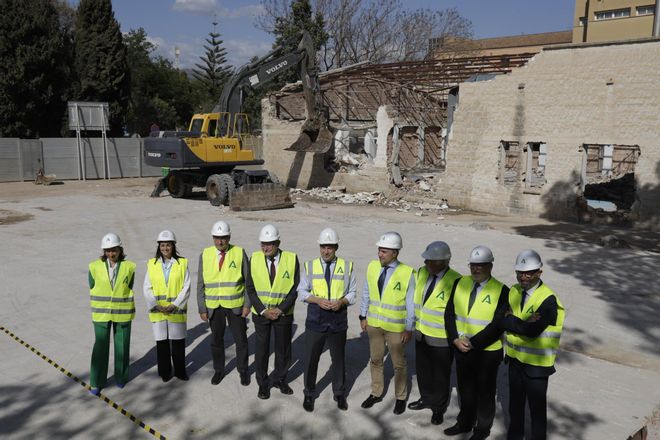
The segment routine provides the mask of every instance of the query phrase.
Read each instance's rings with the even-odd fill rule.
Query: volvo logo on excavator
[[[285,60],[276,65],[267,69],[266,68],[266,73],[270,75],[271,74],[279,70],[284,67],[289,63],[287,62],[289,61]]]

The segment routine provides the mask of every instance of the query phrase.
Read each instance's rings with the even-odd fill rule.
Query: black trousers
[[[548,377],[529,377],[525,372],[521,363],[516,360],[509,360],[509,410],[510,422],[507,437],[508,440],[522,440],[524,436],[525,414],[525,403],[529,403],[532,431],[532,435],[531,440],[545,440],[547,435],[547,403],[546,396],[548,384]]]
[[[253,321],[255,325],[256,343],[255,355],[256,379],[259,386],[267,385],[268,373],[268,363],[270,351],[270,343],[271,329],[273,330],[274,336],[275,368],[272,374],[274,383],[281,382],[286,382],[286,377],[291,361],[291,346],[293,315],[281,316],[276,320],[272,321],[260,315],[253,314]]]
[[[444,414],[449,404],[451,391],[450,384],[451,369],[453,358],[453,352],[451,348],[447,347],[436,347],[428,345],[424,339],[420,341],[415,340],[415,352],[417,381],[421,400],[430,406],[433,411],[439,411]]]
[[[236,355],[237,369],[239,373],[247,373],[248,369],[248,357],[247,326],[246,319],[233,313],[232,309],[222,307],[218,307],[213,313],[210,320],[210,326],[212,334],[211,347],[214,371],[224,373],[225,365],[225,356],[224,339],[225,329],[228,323],[233,338],[236,346]]]
[[[503,356],[503,349],[493,351],[473,350],[466,353],[456,353],[456,365],[458,392],[460,401],[460,411],[456,422],[463,427],[474,427],[474,432],[483,435],[489,435],[494,419],[496,407],[495,399],[498,368]]]
[[[172,364],[174,367],[174,374],[178,377],[186,376],[185,361],[185,339],[179,339],[175,340],[165,339],[167,340],[156,341],[157,363],[158,372],[159,376],[166,379],[172,377]]]
[[[345,395],[345,348],[347,335],[346,331],[334,333],[326,332],[319,332],[307,329],[306,328],[305,337],[306,352],[305,350],[304,392],[305,396],[316,397],[316,383],[319,360],[327,341],[331,358],[332,388],[334,396],[339,397]]]

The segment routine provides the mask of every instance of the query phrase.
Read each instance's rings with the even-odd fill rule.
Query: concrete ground
[[[87,263],[100,255],[99,239],[110,230],[122,237],[128,257],[138,263],[135,288],[138,313],[133,324],[131,347],[131,380],[122,391],[114,387],[112,378],[104,395],[167,438],[288,439],[443,439],[442,430],[454,423],[458,408],[455,387],[445,421],[439,428],[430,424],[430,411],[407,411],[398,417],[391,414],[394,402],[391,366],[386,372],[389,384],[385,400],[367,411],[359,407],[370,391],[367,339],[359,333],[358,306],[351,307],[347,349],[349,411],[338,411],[331,397],[328,352],[321,357],[319,395],[313,414],[302,410],[303,368],[301,362],[305,305],[296,306],[293,363],[289,375],[294,396],[285,396],[273,389],[271,400],[258,401],[256,380],[249,387],[241,387],[233,358],[234,348],[229,332],[226,338],[229,374],[219,386],[210,386],[212,372],[208,328],[198,317],[193,295],[188,319],[187,358],[190,381],[162,383],[156,374],[154,342],[142,295],[145,261],[155,253],[155,236],[166,227],[178,234],[180,253],[192,259],[191,276],[196,280],[196,259],[203,247],[210,245],[210,226],[220,218],[231,222],[233,242],[255,251],[259,229],[269,221],[280,228],[283,248],[297,252],[303,261],[317,256],[316,238],[321,229],[331,224],[341,235],[340,254],[354,261],[361,290],[367,262],[376,256],[375,242],[383,231],[400,230],[405,241],[400,260],[416,266],[422,265],[421,252],[429,241],[441,239],[452,245],[452,267],[465,273],[468,252],[477,244],[489,245],[495,253],[494,275],[507,284],[514,281],[512,266],[516,253],[525,248],[538,249],[546,262],[543,279],[558,293],[568,312],[556,374],[550,378],[549,401],[550,438],[584,440],[623,439],[646,424],[660,403],[660,296],[656,280],[660,259],[657,234],[551,223],[536,219],[516,219],[468,214],[418,216],[385,208],[331,205],[301,200],[294,209],[265,212],[236,213],[213,207],[202,199],[148,198],[155,179],[131,179],[110,181],[71,182],[46,187],[23,183],[0,183],[0,243],[3,251],[0,267],[0,325],[82,380],[87,382],[93,337],[87,290]],[[154,437],[103,400],[90,395],[84,388],[1,330],[0,335],[0,438],[150,438]],[[497,399],[499,408],[490,438],[504,438],[507,402],[506,368],[501,368]],[[596,244],[599,235],[612,233],[630,237],[631,249],[607,249]],[[410,400],[417,400],[413,344],[408,347],[411,382]],[[249,326],[251,373],[253,369],[254,333]],[[656,414],[649,438],[659,439]]]

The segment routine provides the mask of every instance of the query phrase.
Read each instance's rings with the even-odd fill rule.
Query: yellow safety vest
[[[161,306],[168,306],[175,300],[183,287],[186,272],[188,265],[188,260],[184,258],[172,259],[172,264],[169,275],[168,282],[166,283],[161,259],[151,258],[147,263],[147,272],[157,304]],[[167,320],[171,322],[180,323],[186,322],[187,314],[187,304],[183,307],[168,314],[150,311],[149,318],[151,322],[157,322]]]
[[[264,252],[258,251],[252,254],[250,263],[251,265],[251,273],[256,291],[260,300],[266,308],[274,308],[283,302],[285,298],[294,286],[296,254],[288,251],[280,251],[279,260],[277,265],[275,279],[273,285],[271,286],[269,274],[270,262],[266,263],[266,258]],[[292,315],[294,311],[294,306],[292,306],[289,311],[282,311],[288,315]],[[257,314],[256,308],[252,307],[252,312]]]
[[[92,314],[92,320],[95,322],[128,322],[134,319],[135,313],[134,294],[129,285],[134,276],[136,264],[126,260],[117,263],[119,265],[114,287],[111,286],[106,263],[100,259],[89,263],[89,271],[94,281],[94,286],[90,291],[90,299]]]
[[[405,323],[407,315],[406,300],[406,296],[411,277],[414,273],[414,269],[407,265],[401,263],[395,268],[388,281],[387,285],[383,287],[382,298],[379,293],[378,288],[378,280],[382,267],[378,260],[374,260],[369,263],[367,271],[367,280],[369,292],[368,325],[372,327],[379,327],[386,331],[395,332],[399,333],[405,331]]]
[[[524,308],[521,312],[522,291],[520,284],[515,284],[509,292],[509,305],[514,315],[522,320],[529,318],[541,305],[549,297],[554,295],[557,303],[557,320],[554,325],[550,325],[537,337],[533,338],[506,332],[506,355],[526,364],[545,367],[552,367],[555,361],[563,327],[565,312],[564,308],[556,294],[543,283],[535,290],[525,304]]]
[[[205,304],[208,309],[215,309],[221,306],[225,308],[237,308],[243,306],[245,297],[245,287],[242,273],[243,255],[244,253],[241,247],[231,245],[225,254],[225,257],[221,271],[218,270],[218,258],[217,249],[213,246],[204,249],[202,258],[203,262],[203,276],[205,291]]]
[[[451,291],[456,280],[462,275],[449,267],[441,279],[437,281],[432,292],[427,301],[423,303],[426,292],[426,284],[429,278],[430,274],[424,265],[418,270],[416,279],[415,300],[416,330],[429,337],[444,339],[446,340],[447,336],[444,319],[445,309],[450,297]]]
[[[473,287],[474,281],[471,276],[464,276],[458,283],[454,296],[454,303],[456,319],[456,326],[459,333],[464,335],[469,338],[477,334],[492,322],[502,289],[503,284],[492,276],[478,294],[472,308],[468,314],[469,297]],[[502,348],[502,341],[499,339],[484,349],[487,351],[494,351]]]
[[[325,279],[325,273],[319,257],[318,259],[305,263],[305,269],[307,276],[311,281],[312,288],[311,293],[316,296],[325,299],[336,300],[341,299],[344,295],[345,289],[348,284],[353,268],[353,263],[348,261],[348,270],[345,259],[339,258],[336,259],[335,266],[331,279],[332,279],[330,293],[329,297],[327,283]],[[309,266],[311,262],[312,270],[310,274]]]

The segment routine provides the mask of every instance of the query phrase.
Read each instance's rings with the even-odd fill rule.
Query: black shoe
[[[267,385],[261,385],[260,387],[259,385],[258,398],[264,400],[269,399],[270,395],[270,391]]]
[[[393,412],[395,414],[401,414],[405,411],[406,407],[406,401],[397,399],[395,405]]]
[[[273,386],[281,391],[282,394],[289,395],[293,394],[293,390],[291,389],[289,385],[284,382],[278,382],[273,385]]]
[[[428,408],[430,408],[429,404],[428,406],[421,398],[419,400],[409,403],[407,407],[411,410],[420,410]]]
[[[334,399],[337,403],[338,408],[341,410],[346,411],[348,408],[348,406],[346,398],[343,396],[335,396]]]
[[[361,405],[362,408],[371,408],[374,404],[382,401],[383,399],[381,395],[381,397],[377,397],[373,395],[370,395]]]
[[[436,411],[434,410],[432,414],[431,420],[431,424],[436,425],[441,425],[443,421],[443,415],[440,411]]]
[[[183,381],[187,381],[190,379],[185,371],[184,373],[175,375],[177,378]]]
[[[305,396],[303,404],[303,408],[308,412],[313,412],[314,408],[314,398],[310,396]]]
[[[212,385],[217,385],[223,380],[224,376],[225,375],[221,372],[215,372],[211,380]]]
[[[174,376],[170,375],[167,375],[169,376],[161,376],[162,381],[166,383],[167,382],[169,382],[172,378]]]
[[[486,440],[489,434],[477,433],[476,432],[468,439],[471,440]]]
[[[251,381],[250,376],[248,373],[240,373],[240,381],[241,385],[246,386],[250,385]]]
[[[452,436],[472,431],[472,428],[470,427],[461,426],[460,424],[456,423],[456,424],[448,428],[443,431],[445,435]]]

